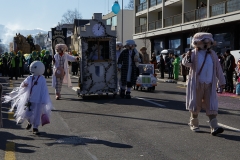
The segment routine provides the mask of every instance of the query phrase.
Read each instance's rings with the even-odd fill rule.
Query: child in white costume
[[[11,111],[13,111],[16,106],[17,109],[15,115],[17,123],[21,123],[25,120],[27,120],[28,124],[26,128],[26,129],[30,130],[33,125],[33,133],[35,134],[39,134],[38,130],[38,126],[40,125],[42,121],[42,125],[47,124],[43,120],[49,122],[51,111],[53,107],[51,101],[48,90],[47,86],[46,81],[43,75],[45,70],[44,64],[39,61],[35,61],[31,63],[30,68],[30,73],[33,74],[29,76],[21,83],[20,87],[14,89],[8,96],[4,96],[5,101],[3,103],[7,102],[12,101]]]

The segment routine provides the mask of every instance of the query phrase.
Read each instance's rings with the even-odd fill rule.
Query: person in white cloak
[[[214,43],[211,33],[200,32],[195,34],[192,40],[192,45],[194,48],[194,50],[188,52],[186,56],[182,60],[183,65],[190,68],[189,77],[187,84],[186,102],[186,106],[187,110],[189,110],[191,114],[190,121],[189,125],[191,130],[196,132],[199,131],[199,126],[198,115],[201,110],[202,109],[206,110],[206,114],[209,118],[209,121],[211,130],[211,134],[214,136],[225,131],[222,127],[218,125],[217,117],[218,111],[218,101],[216,93],[216,85],[218,80],[221,87],[224,87],[226,82],[224,77],[223,72],[216,54],[211,48]]]
[[[51,122],[48,120],[50,119],[51,111],[53,107],[52,104],[49,94],[46,82],[46,80],[43,75],[45,70],[45,68],[44,64],[40,61],[35,61],[31,63],[30,68],[30,73],[33,74],[29,76],[21,83],[20,87],[16,88],[8,95],[3,97],[4,98],[4,102],[2,103],[8,103],[6,102],[12,101],[12,103],[10,111],[14,111],[15,107],[16,109],[15,116],[17,124],[24,122],[24,120],[28,120],[28,124],[26,128],[28,130],[32,128],[33,125],[33,134],[39,134],[38,128],[40,124],[44,125]]]
[[[71,87],[72,85],[69,72],[68,69],[69,71],[68,61],[73,62],[78,60],[78,57],[72,56],[67,53],[66,54],[67,48],[68,47],[64,44],[58,44],[55,46],[56,54],[54,55],[53,62],[53,70],[52,83],[52,87],[54,87],[55,88],[56,100],[58,100],[61,98],[61,94],[62,83],[66,83],[68,87]]]

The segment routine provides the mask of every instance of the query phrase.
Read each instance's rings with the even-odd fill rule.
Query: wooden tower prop
[[[116,64],[117,66],[116,57],[116,31],[112,30],[112,26],[106,24],[106,20],[102,19],[102,13],[94,13],[91,21],[83,27],[80,28],[80,36],[78,37],[79,41],[80,61],[80,67],[79,88],[77,91],[78,95],[83,97],[87,95],[96,94],[100,95],[105,94],[113,93],[114,97],[117,93],[117,71]]]

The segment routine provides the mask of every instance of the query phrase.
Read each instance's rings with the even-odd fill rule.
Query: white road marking
[[[240,132],[240,129],[239,129],[229,126],[219,123],[217,124],[222,127],[233,131]]]
[[[166,108],[166,106],[155,102],[153,102],[150,100],[144,98],[136,97],[134,98],[139,99],[147,102],[155,105],[163,108]]]

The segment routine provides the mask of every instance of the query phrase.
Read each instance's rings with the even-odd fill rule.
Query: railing
[[[204,7],[194,10],[184,13],[184,20],[185,24],[187,22],[195,21],[201,19],[207,18],[207,7]]]
[[[236,11],[239,11],[240,9],[240,4],[239,0],[228,0],[230,1],[225,1],[215,4],[211,5],[210,8],[210,13],[211,17],[220,15]]]
[[[156,6],[157,5],[163,2],[161,1],[163,0],[151,0],[150,3],[150,7]]]
[[[148,31],[147,30],[147,25],[145,24],[143,25],[142,25],[135,27],[135,33],[140,33]]]
[[[137,6],[137,12],[139,12],[147,9],[147,2],[144,2],[142,3]]]
[[[150,23],[149,22],[148,30],[150,30],[148,31],[153,30],[157,29],[162,28],[162,20],[161,19]]]
[[[183,23],[182,22],[182,14],[179,14],[171,17],[167,17],[169,18],[164,19],[164,27],[167,27],[179,24]]]

